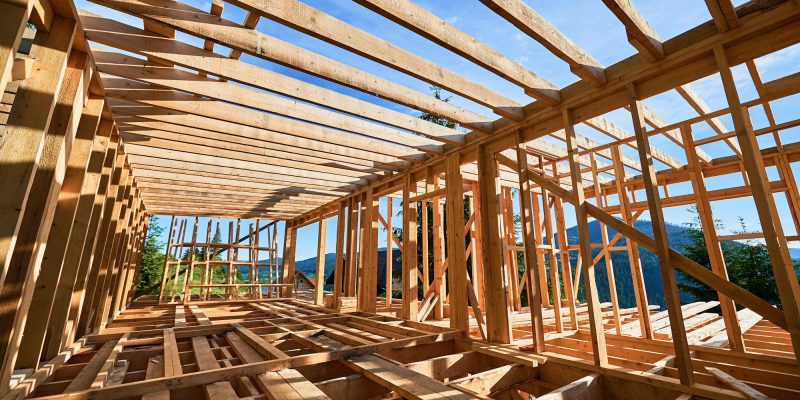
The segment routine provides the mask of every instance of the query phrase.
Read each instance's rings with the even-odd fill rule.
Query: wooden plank
[[[353,67],[346,64],[283,41],[277,38],[213,15],[179,2],[170,1],[160,8],[146,7],[146,2],[136,1],[122,3],[116,1],[112,3],[115,8],[159,21],[188,33],[225,45],[236,51],[240,51],[354,88],[422,111],[446,117],[476,129],[491,131],[492,123],[490,118],[432,97],[389,80]],[[177,51],[164,45],[174,41],[153,35],[146,35],[154,38],[138,51],[147,52],[152,59],[166,61],[185,66],[191,65],[201,71],[212,73],[216,72],[225,77],[238,76],[245,72],[260,74],[267,74],[256,67],[235,61],[237,57],[224,58],[206,49],[206,51],[177,42],[181,50]],[[130,31],[131,27],[82,11],[80,16],[87,28],[87,34],[92,40],[120,48],[133,45],[119,42],[124,39],[120,33]],[[209,56],[205,61],[192,56],[202,54]],[[187,14],[195,17],[194,22],[186,19]],[[254,19],[258,20],[259,14],[250,12]],[[439,129],[423,123],[431,128],[443,132]],[[198,24],[199,21],[207,21],[207,24]]]
[[[735,128],[737,140],[742,148],[742,159],[749,183],[752,187],[752,193],[764,237],[769,253],[772,268],[795,355],[800,357],[800,289],[792,260],[787,247],[787,243],[773,196],[768,189],[768,180],[758,143],[753,132],[749,116],[741,105],[730,66],[730,62],[723,47],[714,47],[714,53]]]
[[[283,0],[267,7],[258,1],[248,0],[237,0],[232,3],[275,21],[357,54],[465,97],[495,110],[517,107],[517,103],[496,92],[429,61],[320,11],[293,0]]]
[[[464,219],[463,205],[464,199],[460,157],[457,152],[447,157],[446,176],[445,184],[447,192],[445,209],[446,215],[448,260],[448,277],[450,310],[450,327],[465,332],[469,332],[468,293],[464,288],[468,286],[468,278],[466,269]]]
[[[490,71],[524,88],[527,94],[550,105],[554,105],[560,103],[560,95],[556,86],[464,32],[456,28],[449,23],[408,0],[357,0],[356,2],[385,17]],[[512,110],[500,110],[496,113],[515,119],[516,115]]]
[[[192,338],[192,348],[194,352],[199,371],[205,371],[219,369],[219,364],[214,355],[205,336],[196,336]],[[238,396],[229,381],[221,381],[208,384],[204,386],[207,399],[236,399]]]
[[[95,379],[114,350],[119,340],[113,340],[107,342],[101,347],[72,380],[64,391],[66,393],[87,389],[91,386]]]
[[[523,32],[535,39],[552,53],[569,64],[571,71],[583,79],[597,85],[603,85],[606,81],[604,67],[581,48],[573,42],[545,19],[520,0],[480,0],[484,5],[508,21]]]
[[[390,388],[405,398],[412,399],[468,399],[472,396],[445,385],[439,381],[388,361],[382,358],[372,355],[367,355],[343,360],[342,362],[368,378],[386,387]]]
[[[602,382],[602,376],[598,374],[590,374],[571,383],[537,398],[543,400],[563,400],[574,399],[599,400],[605,397]]]
[[[412,195],[412,191],[416,192],[416,183],[413,179],[411,174],[406,174],[405,179],[405,186],[403,190],[403,246],[402,251],[403,257],[402,272],[403,319],[418,321],[417,315],[419,308],[418,304],[417,283],[418,264],[417,255],[417,203],[408,201]]]
[[[344,258],[345,254],[345,228],[347,212],[346,211],[346,204],[343,200],[338,203],[336,242],[336,247],[334,273],[333,304],[337,303],[342,294],[343,288],[343,283],[345,271]]]
[[[593,253],[592,253],[588,222],[587,204],[583,187],[583,180],[580,174],[580,168],[578,164],[577,144],[575,140],[574,123],[570,109],[563,109],[562,114],[567,140],[567,147],[570,157],[570,173],[573,191],[575,198],[575,208],[580,248],[579,256],[584,266],[582,270],[590,322],[590,334],[595,365],[602,367],[608,365],[608,356],[606,346],[605,335],[600,314],[600,307],[595,277],[594,266],[592,262]],[[555,304],[554,307],[560,307],[560,304]]]
[[[86,106],[77,129],[57,202],[45,250],[36,283],[37,290],[34,292],[29,309],[30,314],[40,316],[27,321],[20,348],[20,356],[17,361],[17,368],[35,368],[38,364],[41,356],[53,306],[57,302],[56,291],[63,272],[63,262],[77,208],[84,177],[87,173],[87,169],[90,158],[94,153],[96,166],[101,166],[111,130],[109,121],[102,131],[97,130],[104,101],[102,98],[91,98]],[[96,140],[94,132],[99,133]]]
[[[647,297],[638,245],[634,241],[626,240],[626,245],[628,252],[628,258],[634,290],[635,299],[638,311],[639,330],[641,337],[645,337],[649,339],[653,339],[653,333],[650,322],[651,318],[650,316]],[[612,147],[615,180],[620,206],[622,220],[629,225],[633,225],[635,220],[631,212],[630,205],[630,199],[627,188],[625,185],[625,174],[624,167],[619,163],[620,155],[620,150],[619,146]]]
[[[667,307],[675,350],[676,362],[682,384],[691,385],[694,381],[691,362],[686,335],[675,273],[658,189],[653,161],[649,151],[649,137],[646,133],[639,99],[635,97],[635,92],[631,89],[632,101],[630,107],[642,167],[649,212],[653,228],[653,233],[656,244],[656,254],[658,258],[665,295]]]
[[[686,147],[687,163],[690,169],[692,186],[697,199],[697,209],[705,241],[713,245],[708,246],[709,262],[713,271],[724,279],[728,279],[725,261],[717,232],[717,228],[708,194],[704,176],[696,158],[691,149],[695,147],[690,127],[685,127],[681,130]],[[744,345],[735,305],[732,299],[718,293],[722,317],[725,322],[725,327],[731,348],[736,351],[744,351]]]
[[[161,37],[149,43],[131,39],[118,38],[113,45],[123,50],[155,57],[250,85],[276,93],[282,94],[325,107],[334,108],[344,112],[429,136],[438,140],[458,143],[463,141],[463,135],[447,128],[321,87],[236,60]],[[126,12],[135,9],[142,12],[144,16],[158,19],[158,15],[150,13],[169,9],[160,7],[156,8],[150,7],[138,0],[106,0],[97,2]],[[222,88],[245,89],[227,83],[194,75],[193,81],[205,82],[207,86],[212,86],[218,90]],[[197,17],[204,15],[215,22],[207,24],[197,24],[197,21],[191,21],[187,30],[203,26],[213,29],[221,19],[198,10]],[[161,70],[173,74],[184,75],[172,68],[160,67],[152,63],[143,63],[151,66],[154,71]],[[98,59],[108,59],[115,54],[97,49],[93,52]],[[242,28],[236,25],[243,35],[264,35],[257,31]],[[114,24],[115,28],[130,31],[135,28]],[[268,95],[268,101],[287,104]],[[257,91],[246,89],[248,96],[256,95]],[[149,46],[163,44],[152,51],[147,51]],[[413,140],[408,133],[403,132],[399,134]],[[183,20],[179,17],[169,21],[173,22]],[[169,2],[173,5],[181,3]],[[143,33],[137,31],[137,36]],[[181,49],[176,51],[175,46]]]
[[[485,308],[487,323],[487,338],[490,342],[501,343],[510,343],[512,339],[510,317],[509,319],[510,305],[506,293],[508,289],[505,282],[508,266],[503,263],[501,244],[501,235],[502,229],[500,219],[498,169],[495,155],[484,146],[479,146],[478,166],[481,202],[480,211],[482,234],[482,263],[484,271],[484,286],[486,294]]]
[[[739,380],[715,367],[705,366],[706,370],[720,381],[740,393],[746,398],[752,400],[766,400],[770,398],[746,383]]]
[[[656,61],[664,58],[664,50],[660,38],[650,25],[637,10],[630,0],[603,0],[604,3],[624,25],[627,33],[629,42],[635,47],[640,54],[650,61]]]
[[[86,53],[74,52],[69,57],[63,79],[40,70],[50,67],[43,65],[36,70],[43,76],[41,81],[29,79],[30,85],[23,85],[15,98],[13,109],[20,110],[19,114],[13,111],[3,138],[6,143],[0,158],[0,165],[10,166],[8,173],[1,173],[0,183],[7,184],[6,194],[0,200],[0,209],[9,220],[3,219],[11,234],[0,240],[0,259],[3,263],[0,279],[0,322],[0,357],[3,361],[0,370],[0,382],[7,382],[15,364],[35,287],[31,283],[37,279],[47,238],[51,229],[58,195],[65,172],[71,146],[77,127],[87,85],[85,73]],[[42,33],[37,40],[37,52],[44,53],[42,62],[52,61],[56,67],[54,73],[61,73],[62,57],[71,43],[70,39],[43,37],[74,33],[74,23],[59,18],[50,35]],[[50,91],[57,88],[58,96],[53,104]],[[13,210],[5,207],[15,205]],[[28,145],[33,148],[18,147]],[[0,392],[6,391],[0,386]]]
[[[521,132],[517,133],[517,156],[519,183],[520,221],[524,246],[525,278],[527,282],[527,291],[531,316],[533,336],[533,347],[537,353],[545,351],[544,327],[542,315],[542,304],[541,279],[537,243],[533,218],[534,211],[532,205],[530,181],[528,177],[528,158]]]
[[[0,34],[0,93],[5,92],[6,86],[11,77],[11,73],[14,63],[17,50],[21,42],[24,30],[31,14],[31,10],[34,2],[30,0],[29,1],[17,2],[16,1],[0,3],[0,25],[6,27]]]
[[[327,219],[321,217],[318,224],[317,247],[316,281],[316,285],[314,289],[314,303],[319,306],[323,305],[323,289],[325,282],[325,259],[326,252],[325,252],[327,236],[326,233]]]

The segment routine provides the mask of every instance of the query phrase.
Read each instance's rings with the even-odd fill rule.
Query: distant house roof
[[[314,278],[310,278],[303,273],[304,272],[297,271],[295,274],[295,281],[299,280],[297,279],[302,279],[308,282],[311,286],[316,287],[316,279]]]

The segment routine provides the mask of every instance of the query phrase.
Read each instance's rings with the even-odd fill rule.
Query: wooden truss
[[[800,162],[799,119],[777,121],[772,106],[800,92],[800,72],[764,82],[754,60],[796,45],[800,36],[800,3],[796,0],[754,0],[735,8],[730,0],[706,0],[711,20],[664,41],[628,0],[602,0],[624,28],[635,55],[605,67],[521,0],[480,0],[486,7],[564,62],[579,80],[562,89],[409,0],[355,0],[360,5],[515,85],[532,99],[527,105],[297,0],[213,0],[208,12],[174,0],[90,0],[143,21],[141,28],[76,8],[71,0],[0,0],[0,398],[364,398],[665,398],[800,398],[800,287],[788,246],[800,233],[800,191],[792,168]],[[496,115],[483,115],[284,41],[255,29],[262,17],[445,90]],[[780,304],[777,308],[729,279],[720,241],[758,238],[767,246]],[[151,215],[173,214],[159,296],[136,296],[140,261]],[[696,205],[709,253],[709,269],[689,259],[670,245],[663,208]],[[449,119],[470,131],[451,129],[383,105],[249,63],[241,55],[273,63],[418,111]],[[715,228],[713,201],[752,198],[761,232],[724,236]],[[312,293],[295,289],[295,250],[314,245],[298,239],[299,228],[317,225],[318,282]],[[643,104],[647,99],[672,91],[698,115],[669,122]],[[649,304],[640,250],[656,255],[667,309]],[[717,294],[718,301],[681,304],[675,269],[692,276]],[[627,254],[635,307],[621,307],[611,253]],[[691,83],[718,73],[727,105],[715,110],[694,90]],[[758,95],[743,100],[731,68],[743,64]],[[336,229],[334,271],[325,270],[327,229]],[[739,174],[741,185],[718,188],[707,180]],[[230,236],[215,244],[209,235],[226,217]],[[631,132],[609,121],[610,112],[631,116]],[[247,11],[240,24],[222,15],[226,5]],[[401,260],[377,250],[383,228],[387,247],[402,252]],[[781,220],[776,199],[787,205],[791,220]],[[600,241],[590,240],[591,219],[600,226]],[[763,112],[768,123],[754,127],[752,112]],[[653,230],[645,233],[635,225],[645,215]],[[333,291],[323,290],[326,271],[333,274]],[[702,149],[715,146],[729,155],[714,157]],[[577,223],[577,239],[568,234],[567,220]],[[180,40],[178,33],[199,39],[203,46]],[[387,265],[379,293],[378,264]],[[212,279],[217,268],[225,270],[222,283]],[[202,217],[208,238],[197,238]],[[608,283],[596,282],[602,264]],[[278,221],[285,227],[279,244]]]

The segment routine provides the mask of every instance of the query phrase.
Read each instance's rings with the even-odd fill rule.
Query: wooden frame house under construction
[[[789,247],[800,240],[800,191],[793,167],[800,163],[800,119],[777,120],[771,106],[788,98],[799,116],[800,71],[765,81],[756,61],[798,45],[800,38],[800,0],[753,0],[735,7],[730,0],[705,0],[710,20],[664,41],[629,0],[599,0],[624,28],[633,56],[605,67],[521,0],[481,0],[486,14],[501,18],[564,62],[578,81],[561,88],[409,0],[354,0],[386,24],[398,25],[523,90],[530,99],[527,105],[298,0],[214,0],[204,11],[176,0],[94,0],[90,13],[69,0],[0,0],[0,379],[0,398],[106,399],[263,398],[730,399],[800,399],[800,287]],[[478,104],[488,112],[478,113],[264,33],[255,27],[267,19]],[[770,255],[764,273],[773,275],[780,304],[770,304],[729,278],[721,242],[748,239],[762,241]],[[152,215],[171,215],[162,284],[147,296],[136,292],[144,238]],[[691,260],[669,241],[664,208],[695,206],[708,251],[708,267]],[[751,198],[760,232],[730,235],[717,231],[712,202]],[[695,117],[668,122],[642,102],[668,92],[697,112]],[[316,285],[299,291],[294,281],[297,249],[312,247],[317,255]],[[645,284],[642,252],[654,253],[666,307],[651,304]],[[726,106],[712,109],[692,87],[692,82],[718,75]],[[677,271],[698,280],[719,300],[682,302]],[[629,259],[630,282],[616,282],[610,255],[619,251]],[[453,121],[463,129],[453,129],[418,118],[419,111]],[[631,132],[609,121],[610,112],[630,116]],[[725,187],[708,183],[721,176],[738,176],[743,183]],[[623,308],[618,299],[621,290],[633,291],[635,306]],[[304,226],[317,227],[318,241],[298,240]],[[242,22],[222,17],[230,6],[247,12]],[[281,65],[271,70],[240,59],[243,55]],[[316,77],[303,81],[279,72],[289,68]],[[755,98],[740,96],[742,79],[755,87]],[[725,146],[729,155],[713,157],[702,148]],[[334,267],[325,270],[325,252],[335,253]],[[325,249],[326,237],[334,230],[336,247]],[[752,113],[763,113],[768,124],[754,124]],[[211,232],[222,225],[228,235],[212,239]],[[310,83],[325,79],[347,89]],[[577,223],[577,236],[568,232],[567,220]],[[600,226],[599,240],[590,233],[590,223]],[[640,230],[642,218],[650,219],[651,231]],[[119,13],[138,20],[138,27],[126,23]]]

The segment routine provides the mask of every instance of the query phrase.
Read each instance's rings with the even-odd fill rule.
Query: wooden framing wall
[[[481,0],[485,6],[565,62],[580,80],[561,89],[408,0],[356,0],[363,6],[514,84],[533,100],[526,105],[298,1],[214,0],[208,12],[174,0],[91,0],[143,20],[142,29],[75,8],[71,0],[0,0],[0,188],[0,398],[179,398],[200,395],[210,398],[432,398],[632,398],[797,398],[800,393],[800,288],[789,248],[800,230],[800,193],[792,165],[800,161],[799,119],[777,122],[770,104],[800,93],[800,72],[768,81],[762,80],[755,60],[796,45],[800,36],[800,5],[797,1],[755,0],[735,8],[729,0],[705,1],[711,20],[664,42],[628,0],[602,1],[624,27],[636,54],[606,68],[520,0]],[[263,17],[436,86],[497,114],[485,116],[267,35],[255,28]],[[720,242],[756,238],[767,246],[781,304],[775,307],[730,280]],[[172,214],[159,296],[136,296],[142,246],[152,215]],[[709,250],[710,270],[685,257],[669,242],[663,208],[695,204]],[[458,123],[471,131],[455,130],[240,60],[244,53]],[[752,197],[761,232],[726,236],[716,230],[712,202]],[[644,103],[668,90],[677,93],[698,115],[681,121],[665,121]],[[311,294],[294,286],[295,254],[308,246],[317,254],[317,286]],[[667,308],[649,304],[640,249],[656,254]],[[718,301],[682,304],[676,278],[676,267],[717,293]],[[636,305],[621,307],[611,252],[626,252]],[[696,80],[718,73],[727,105],[713,110],[690,85]],[[731,68],[744,64],[758,96],[742,100]],[[328,231],[335,231],[333,288],[326,294],[325,245]],[[709,178],[741,174],[743,185],[711,189]],[[248,12],[241,24],[221,17],[226,3]],[[387,243],[384,292],[379,292],[379,243]],[[632,133],[605,118],[610,112],[630,113]],[[212,244],[211,229],[230,217],[227,240]],[[304,241],[298,230],[316,223],[317,241]],[[724,146],[729,155],[712,158],[701,146]],[[176,30],[201,39],[202,48],[178,40]],[[215,265],[227,268],[225,283],[211,283]],[[791,220],[781,219],[775,197],[784,196]],[[754,127],[753,109],[762,109],[768,124]],[[599,142],[575,127],[580,123],[607,139]],[[652,235],[636,228],[643,215],[651,220]],[[589,220],[599,223],[600,241],[591,241]],[[596,274],[602,264],[608,280],[601,294]],[[655,136],[671,141],[670,152],[653,145]],[[567,221],[575,219],[578,238],[568,236]],[[694,135],[698,125],[708,125],[711,136]],[[247,264],[245,282],[237,282],[237,268]],[[670,193],[678,184],[691,186],[691,193]],[[268,282],[260,281],[259,267],[270,269]],[[181,259],[201,248],[206,257]],[[769,135],[775,146],[763,146],[758,139]],[[242,229],[241,219],[257,221]]]

